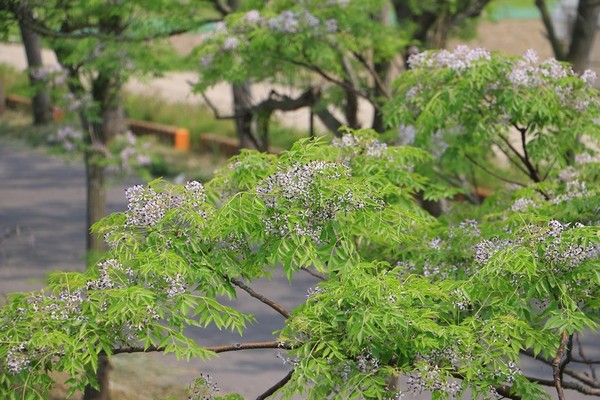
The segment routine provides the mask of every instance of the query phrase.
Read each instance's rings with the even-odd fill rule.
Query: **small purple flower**
[[[260,23],[262,19],[259,11],[253,9],[245,13],[244,20],[248,23],[253,24]]]
[[[325,27],[327,31],[333,33],[338,31],[338,24],[337,20],[333,19],[327,19],[325,22]]]

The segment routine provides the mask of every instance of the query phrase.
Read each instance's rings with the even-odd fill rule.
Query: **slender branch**
[[[510,149],[521,161],[524,165],[527,170],[528,176],[535,182],[539,182],[541,181],[535,167],[531,164],[530,160],[520,153],[510,142],[506,137],[500,134],[499,136],[501,139]]]
[[[563,373],[578,380],[591,387],[596,388],[600,388],[600,383],[594,377],[584,373],[570,369],[563,368]],[[545,359],[539,356],[535,356],[531,350],[522,350],[521,353],[552,367],[554,360]],[[600,361],[585,361],[574,359],[571,357],[568,362],[590,364],[600,364]],[[563,384],[564,387],[564,381]]]
[[[242,350],[265,349],[275,349],[277,348],[290,349],[290,347],[278,341],[267,341],[265,342],[255,342],[237,343],[224,345],[203,347],[205,350],[217,353],[222,353]],[[143,353],[156,352],[160,352],[164,351],[164,347],[159,347],[151,346],[146,348],[142,347],[125,347],[113,350],[112,355],[120,354]]]
[[[49,27],[40,20],[36,19],[26,3],[20,3],[11,10],[17,17],[20,20],[31,29],[37,33],[47,38],[64,39],[75,39],[96,38],[106,40],[112,40],[122,42],[145,42],[161,38],[169,37],[189,32],[194,29],[199,25],[222,21],[222,18],[211,18],[192,24],[188,27],[156,32],[140,37],[121,31],[114,34],[109,34],[102,32],[93,25],[90,24],[67,31],[62,30],[56,30]]]
[[[523,164],[526,164],[526,160],[522,154],[510,143],[509,139],[504,136],[505,135],[500,134],[499,136],[501,139],[509,148],[513,153],[514,154],[520,159]]]
[[[594,396],[600,395],[600,389],[594,388],[590,388],[581,384],[574,382],[564,381],[566,382],[562,382],[562,388],[565,389],[574,390],[580,393],[588,395],[596,395]],[[527,377],[526,375],[526,379],[532,382],[537,383],[544,386],[551,386],[549,387],[555,386],[554,380],[546,380],[533,377]]]
[[[255,298],[272,308],[287,319],[291,317],[291,314],[280,305],[272,300],[255,291],[247,285],[241,281],[234,278],[230,278],[230,282],[241,289],[247,292],[250,296]]]
[[[595,388],[600,389],[600,382],[599,382],[592,377],[591,377],[586,373],[581,372],[569,369],[564,369],[564,373],[578,380],[591,387]]]
[[[375,84],[380,91],[385,95],[386,99],[391,100],[392,96],[386,85],[382,82],[380,77],[374,69],[362,55],[356,52],[352,52],[353,56],[365,67],[370,74],[374,80]]]
[[[318,66],[302,61],[284,58],[283,60],[292,64],[300,66],[317,73],[319,75],[328,81],[333,83],[345,89],[353,92],[357,95],[367,100],[372,104],[374,103],[370,96],[367,94],[358,90],[351,85],[347,83],[332,76]]]
[[[219,111],[218,109],[205,93],[204,91],[201,91],[200,94],[203,98],[206,104],[211,110],[215,118],[219,120],[226,120],[235,119],[241,117],[241,115],[234,114],[227,116],[222,116]],[[187,82],[190,83],[192,82]]]
[[[306,267],[302,267],[301,269],[314,277],[323,281],[327,280],[327,277],[321,274]]]
[[[497,174],[486,167],[482,165],[470,156],[467,154],[465,154],[465,157],[472,163],[476,166],[483,170],[485,172],[504,182],[518,185],[522,187],[526,187],[527,185],[517,181],[503,177]]]
[[[590,360],[584,359],[586,360],[580,359],[575,359],[575,358],[571,360],[574,363],[578,363],[588,365],[600,365],[600,360]]]
[[[284,386],[289,382],[294,372],[293,368],[291,371],[278,382],[256,398],[256,400],[263,400],[269,397]]]
[[[519,127],[515,125],[515,126],[520,133],[521,140],[521,144],[523,151],[524,158],[529,164],[531,163],[526,145],[526,135],[529,128],[530,127],[524,128],[519,128]],[[538,168],[535,168],[536,171],[538,171]]]
[[[508,153],[506,149],[504,149],[500,143],[496,142],[494,142],[494,143],[499,150],[503,153],[509,162],[523,173],[526,175],[528,175],[527,171],[523,166],[513,159],[513,157]]]

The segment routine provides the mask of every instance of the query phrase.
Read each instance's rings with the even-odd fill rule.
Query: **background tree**
[[[78,111],[86,145],[85,152],[87,203],[87,226],[90,227],[106,215],[105,172],[107,147],[116,136],[126,132],[122,99],[123,86],[132,75],[157,74],[169,67],[164,55],[170,54],[167,44],[160,39],[196,28],[209,21],[215,16],[211,3],[199,2],[153,1],[132,1],[114,2],[73,0],[69,1],[7,1],[2,6],[11,11],[25,31],[45,37],[67,75],[67,83],[70,93],[67,106]],[[86,399],[106,399],[108,395],[108,379],[105,359],[101,359],[98,380],[102,390],[86,389]],[[98,253],[106,249],[103,239],[88,231],[87,247],[89,251]]]
[[[47,83],[43,78],[44,73],[40,38],[38,34],[27,25],[20,22],[26,20],[25,16],[16,19],[14,14],[9,12],[10,8],[7,0],[0,2],[0,13],[2,13],[6,29],[17,19],[21,36],[25,51],[29,70],[29,77],[30,83],[34,91],[32,102],[32,114],[34,124],[38,125],[48,123],[52,117],[52,107],[49,90]]]
[[[331,132],[336,132],[341,125],[356,127],[360,125],[358,117],[359,99],[367,101],[375,110],[374,119],[369,123],[380,132],[384,130],[380,104],[388,98],[393,62],[412,45],[427,46],[437,42],[430,40],[429,33],[436,27],[443,27],[445,38],[451,27],[478,16],[487,1],[441,2],[420,3],[412,2],[345,2],[312,2],[296,4],[285,1],[269,2],[248,2],[225,18],[225,23],[197,49],[201,59],[200,80],[197,89],[201,91],[223,80],[238,85],[238,94],[249,93],[248,89],[241,90],[240,84],[247,85],[249,81],[289,86],[297,89],[297,97],[286,95],[285,101],[294,99],[297,107],[309,107]],[[285,97],[274,88],[266,102],[245,107],[248,111],[237,112],[232,117],[246,119],[245,127],[262,130],[254,135],[253,142],[265,141],[269,118],[273,111],[284,108],[287,104],[273,100],[281,100]],[[427,14],[427,24],[420,20]]]
[[[589,60],[589,56],[593,45],[597,30],[598,20],[600,13],[600,3],[595,0],[578,0],[575,17],[570,26],[571,30],[568,41],[563,41],[557,37],[555,26],[545,0],[536,0],[535,4],[541,13],[541,17],[547,32],[548,39],[551,45],[556,59],[569,62],[578,73],[582,73],[588,68]]]

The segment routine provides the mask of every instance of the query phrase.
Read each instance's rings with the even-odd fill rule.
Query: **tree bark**
[[[233,100],[233,106],[235,118],[236,132],[240,145],[240,148],[259,148],[260,146],[255,137],[253,136],[252,129],[253,116],[251,111],[252,105],[253,107],[250,85],[247,81],[242,83],[236,83],[232,84]]]
[[[4,93],[4,83],[1,78],[0,81],[0,115],[2,115],[5,111],[6,101]]]
[[[34,75],[35,70],[43,67],[40,39],[38,35],[29,27],[23,18],[18,19],[22,39],[28,61],[30,85],[35,88],[35,94],[32,100],[32,111],[33,121],[35,125],[42,125],[51,121],[52,115],[52,109],[50,96],[47,82],[37,79]]]
[[[578,6],[575,23],[574,23],[569,50],[566,61],[570,62],[577,73],[582,73],[587,69],[589,62],[589,57],[594,41],[597,29],[597,23],[600,10],[600,2],[597,0],[580,0]]]
[[[109,388],[109,376],[110,366],[108,358],[104,355],[100,355],[98,361],[98,368],[96,376],[100,389],[101,390],[97,390],[88,385],[87,385],[84,391],[83,400],[109,400],[110,396],[108,388]]]

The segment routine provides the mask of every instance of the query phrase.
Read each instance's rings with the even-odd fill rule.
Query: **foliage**
[[[434,399],[457,398],[469,390],[478,398],[549,399],[542,385],[554,386],[560,394],[565,387],[593,394],[594,382],[571,365],[583,361],[572,352],[575,335],[597,333],[600,322],[600,254],[598,154],[576,139],[584,133],[595,139],[595,125],[584,119],[597,116],[596,99],[582,77],[545,74],[553,66],[567,72],[560,64],[527,65],[527,60],[492,56],[481,50],[460,49],[456,52],[427,53],[414,58],[415,71],[398,83],[399,96],[390,108],[393,121],[415,124],[416,142],[427,147],[437,129],[460,127],[459,138],[440,154],[415,147],[385,145],[373,130],[346,130],[329,145],[322,140],[302,140],[280,156],[244,151],[205,185],[194,181],[178,187],[159,181],[127,190],[128,211],[111,215],[93,227],[110,245],[109,254],[87,273],[54,273],[44,292],[13,294],[0,312],[0,393],[7,398],[41,398],[52,384],[49,371],[67,371],[74,389],[93,382],[99,354],[160,351],[204,359],[224,351],[241,351],[252,348],[279,348],[293,369],[281,382],[283,396],[303,395],[310,399],[337,398],[396,399],[406,394],[430,391]],[[543,171],[540,180],[528,173],[521,187],[505,186],[479,206],[453,203],[445,215],[435,220],[417,205],[416,194],[432,199],[451,198],[457,191],[421,174],[440,162],[459,164],[466,154],[490,171],[489,148],[505,130],[505,120],[525,129],[520,162]],[[255,319],[220,302],[225,297],[235,297],[241,289],[287,318],[285,327],[272,342],[204,346],[185,337],[184,326],[212,326],[241,333]],[[250,287],[255,279],[268,276],[279,265],[290,279],[305,269],[322,278],[303,305],[290,312]],[[577,382],[532,378],[520,369],[523,356],[551,366],[554,376],[571,375]],[[216,386],[207,375],[190,385],[191,398],[217,398]],[[511,66],[525,66],[527,80],[510,81]],[[510,86],[481,89],[503,75]],[[413,96],[405,97],[417,81],[422,85]],[[393,385],[398,376],[408,376],[405,385]],[[501,108],[509,114],[503,119],[492,112]],[[541,161],[550,153],[557,159],[553,164]],[[576,115],[579,99],[590,100]]]
[[[590,70],[578,77],[569,66],[550,59],[540,63],[535,52],[531,49],[522,57],[512,57],[500,54],[491,54],[483,49],[471,49],[461,45],[452,52],[422,53],[409,59],[412,67],[395,82],[394,100],[388,104],[390,125],[401,126],[402,141],[428,148],[439,160],[440,170],[450,174],[466,174],[471,167],[487,169],[496,176],[504,174],[487,161],[501,153],[508,162],[522,174],[516,183],[521,184],[525,181],[541,182],[553,172],[573,162],[572,154],[583,150],[582,135],[588,141],[597,142],[600,138],[600,128],[594,119],[600,111],[600,100],[592,85],[596,75]]]

